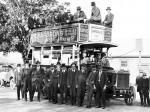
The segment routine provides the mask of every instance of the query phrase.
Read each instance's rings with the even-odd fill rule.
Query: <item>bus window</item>
[[[43,47],[43,50],[51,50],[51,47]]]
[[[49,56],[48,55],[44,55],[43,58],[49,58]]]
[[[34,51],[40,51],[41,49],[41,47],[34,47]]]
[[[61,59],[61,52],[59,51],[53,51],[52,54],[52,59]]]
[[[61,46],[53,46],[53,50],[61,50]]]

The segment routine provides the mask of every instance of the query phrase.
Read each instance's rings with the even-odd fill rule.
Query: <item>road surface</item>
[[[107,102],[107,105],[106,109],[97,108],[93,107],[90,109],[85,108],[85,104],[83,107],[80,107],[68,105],[62,104],[64,105],[58,104],[53,104],[48,102],[47,100],[43,99],[42,98],[41,102],[36,101],[36,97],[35,100],[32,102],[28,102],[30,101],[25,102],[24,100],[17,101],[16,98],[16,90],[12,90],[9,88],[1,87],[0,90],[0,112],[150,112],[150,107],[144,107],[140,106],[140,105],[139,101],[135,100],[137,101],[131,106],[127,106],[122,99],[109,100],[111,101],[109,102]]]

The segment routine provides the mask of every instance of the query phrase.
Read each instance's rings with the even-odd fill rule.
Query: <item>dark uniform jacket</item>
[[[67,70],[63,71],[61,69],[60,80],[59,79],[60,83],[59,81],[60,85],[67,85],[67,78],[68,74]]]
[[[22,75],[22,70],[19,71],[15,70],[14,75],[14,80],[16,85],[20,85],[23,79],[21,78],[23,78]]]
[[[31,69],[27,68],[23,68],[25,69],[22,69],[23,75],[23,79],[27,78],[31,78]]]
[[[67,14],[65,13],[61,14],[60,12],[57,16],[56,18],[55,16],[55,20],[56,22],[61,24],[66,23],[67,18]]]
[[[144,91],[148,91],[149,89],[149,79],[147,77],[146,79],[142,79],[142,90]]]
[[[45,27],[46,23],[45,19],[41,18],[38,18],[36,22],[36,28],[40,28]]]
[[[28,19],[28,28],[32,30],[33,29],[35,28],[35,22],[36,22],[34,18],[30,17]]]
[[[50,70],[45,73],[45,77],[44,80],[45,78],[45,83],[52,83],[52,71]]]
[[[96,80],[95,81],[96,85],[100,85],[103,90],[104,87],[107,83],[107,74],[105,72],[101,72],[101,75],[99,75],[100,73],[99,71],[96,75],[96,79],[95,77]]]
[[[60,80],[59,82],[60,78],[60,71],[58,71],[54,70],[53,74],[51,71],[51,79],[53,84],[55,85],[59,84]]]
[[[98,73],[97,70],[95,73],[93,72],[90,73],[86,81],[86,84],[89,85],[95,85],[96,77]]]
[[[44,71],[41,67],[39,70],[35,69],[32,73],[32,81],[38,80],[42,80],[44,75]]]
[[[71,68],[68,72],[67,85],[72,86],[76,86],[77,82],[76,79],[78,72],[77,70],[73,71]]]
[[[71,14],[66,13],[66,20],[69,20],[71,23],[73,20],[73,15]]]
[[[140,92],[142,89],[142,82],[143,78],[139,76],[136,78],[137,91],[138,92]]]
[[[77,84],[79,87],[82,82],[86,82],[87,76],[88,76],[87,71],[87,70],[82,71],[81,69],[78,73],[76,79],[77,77],[76,82],[77,80]]]

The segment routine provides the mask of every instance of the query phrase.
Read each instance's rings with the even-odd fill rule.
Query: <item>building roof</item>
[[[118,47],[114,48],[109,50],[109,55],[112,57],[137,57],[139,56],[139,52],[136,48],[136,39],[121,39],[121,38],[114,43],[117,43],[118,45]],[[150,46],[149,41],[150,43],[150,39],[146,38],[141,39],[143,40],[143,48],[141,52],[141,56],[146,57],[150,57]]]

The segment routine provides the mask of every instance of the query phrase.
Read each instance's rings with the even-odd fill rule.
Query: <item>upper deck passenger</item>
[[[91,12],[91,17],[89,21],[90,23],[97,24],[101,24],[101,15],[100,10],[97,6],[96,8],[96,3],[95,2],[91,2],[92,9]]]
[[[44,16],[44,14],[39,14],[39,17],[37,19],[36,26],[37,28],[41,28],[46,26],[46,22]]]
[[[59,11],[60,11],[57,17],[58,18],[58,22],[62,25],[66,23],[67,16],[65,12],[63,7],[60,7]]]
[[[32,12],[28,19],[28,26],[29,30],[32,30],[36,28],[35,23],[36,20],[34,18],[34,14]]]
[[[105,16],[104,23],[103,21],[104,26],[111,28],[112,28],[113,18],[114,20],[114,16],[111,12],[110,13],[111,9],[110,7],[107,7],[106,11],[109,13]]]
[[[70,11],[71,10],[67,10],[66,15],[67,19],[66,17],[66,23],[68,23],[68,24],[73,22],[73,16]]]
[[[86,15],[85,15],[84,11],[82,11],[80,6],[78,6],[77,9],[77,11],[74,15],[74,22],[80,23],[84,23],[84,19],[86,19]]]

